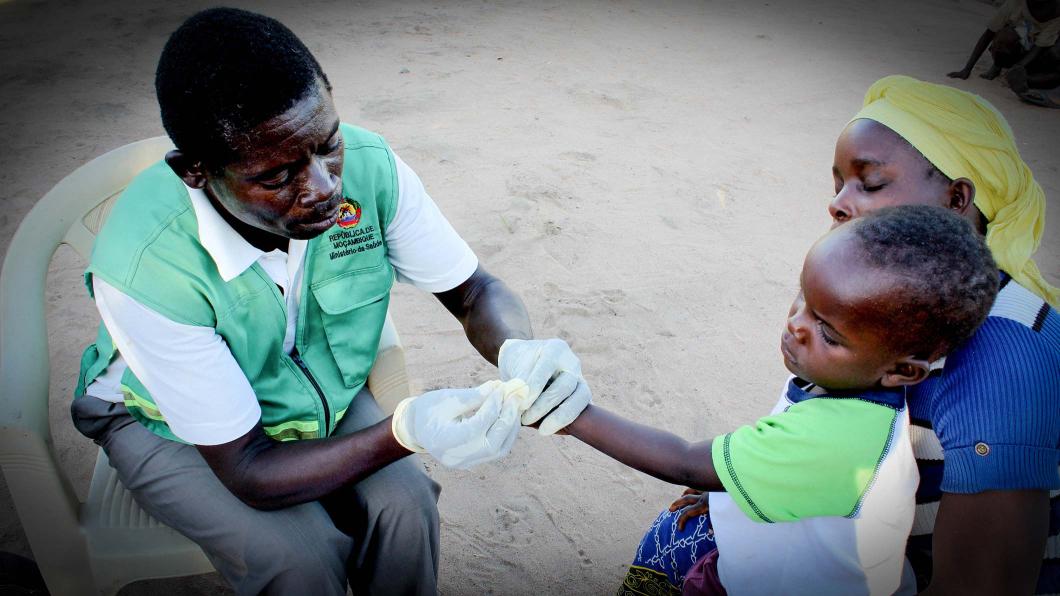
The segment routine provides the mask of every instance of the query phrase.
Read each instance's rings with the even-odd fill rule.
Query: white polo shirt
[[[260,418],[260,407],[251,386],[223,340],[213,328],[179,324],[141,304],[99,278],[93,277],[94,298],[102,319],[119,353],[103,374],[87,387],[86,394],[111,402],[123,402],[119,381],[128,366],[150,393],[174,435],[192,444],[213,445],[229,442],[247,433]],[[395,214],[385,230],[389,259],[398,280],[432,293],[448,291],[468,279],[479,265],[476,255],[452,227],[425,190],[418,176],[395,154],[398,193]],[[287,252],[276,250],[266,253],[248,243],[216,211],[202,190],[187,188],[199,227],[199,240],[216,265],[223,280],[230,281],[257,262],[285,294],[288,316],[284,348],[289,354],[293,348],[301,291],[301,281],[307,244],[306,240],[291,240]]]

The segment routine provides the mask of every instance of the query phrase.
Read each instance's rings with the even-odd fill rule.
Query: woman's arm
[[[1038,579],[1048,532],[1049,494],[1044,490],[1004,490],[970,494],[944,493],[940,502],[933,538],[933,570],[931,582],[923,594],[938,595],[958,594],[965,595],[984,594],[1032,594]],[[984,543],[981,537],[989,537]]]
[[[711,452],[712,440],[690,443],[670,433],[630,421],[596,406],[590,404],[575,421],[565,428],[566,432],[592,447],[626,465],[665,481],[706,491],[725,491],[714,467]]]

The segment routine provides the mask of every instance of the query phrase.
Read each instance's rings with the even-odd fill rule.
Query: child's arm
[[[711,452],[712,440],[690,443],[670,433],[630,421],[596,406],[590,404],[575,421],[565,428],[566,432],[594,448],[626,465],[665,481],[706,491],[725,491],[715,471]]]

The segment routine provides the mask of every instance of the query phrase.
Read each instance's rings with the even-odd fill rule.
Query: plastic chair
[[[95,236],[118,196],[138,172],[157,161],[173,146],[167,137],[156,137],[126,145],[98,157],[63,179],[37,203],[19,226],[7,252],[0,275],[0,459],[0,464],[29,544],[48,587],[52,594],[113,594],[133,580],[200,574],[214,570],[198,546],[145,513],[119,482],[103,451],[99,450],[86,503],[79,502],[66,475],[58,465],[48,422],[49,358],[44,310],[45,280],[52,255],[59,244],[67,244],[87,261]],[[403,348],[388,313],[375,365],[369,376],[368,386],[386,412],[410,394]]]

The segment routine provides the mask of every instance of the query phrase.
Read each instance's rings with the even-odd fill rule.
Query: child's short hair
[[[944,355],[973,334],[986,318],[992,306],[999,287],[998,270],[984,239],[969,222],[948,209],[923,205],[909,205],[879,209],[845,225],[854,225],[854,236],[861,244],[862,256],[869,265],[891,274],[898,288],[892,295],[899,298],[882,307],[881,314],[887,317],[884,336],[895,350],[918,357],[935,359]]]

